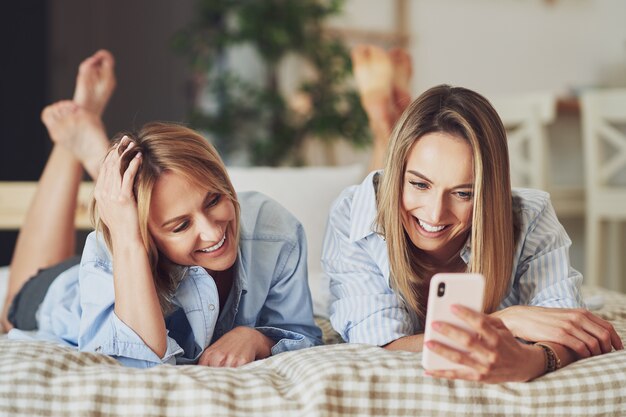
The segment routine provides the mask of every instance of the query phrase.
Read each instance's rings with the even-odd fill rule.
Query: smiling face
[[[409,152],[404,175],[402,197],[402,221],[413,245],[429,255],[437,262],[444,263],[457,253],[466,240],[471,227],[473,204],[473,158],[471,146],[466,140],[443,132],[427,133],[417,140]]]
[[[149,231],[161,253],[174,263],[187,266],[195,265],[203,267],[210,272],[225,271],[233,265],[237,257],[238,247],[236,232],[236,212],[233,202],[226,196],[196,187],[181,175],[171,172],[165,172],[159,178],[154,187],[150,203],[150,212],[148,224]]]

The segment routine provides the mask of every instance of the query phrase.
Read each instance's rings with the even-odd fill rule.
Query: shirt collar
[[[373,171],[368,175],[360,185],[358,185],[354,193],[353,198],[350,215],[351,220],[350,233],[350,240],[354,242],[375,233],[375,221],[377,213],[376,200],[376,195],[373,183],[373,178],[376,173],[380,173],[383,171]]]
[[[238,255],[236,261],[236,268],[234,272],[234,276],[233,289],[237,290],[237,293],[242,294],[246,294],[248,290],[248,282],[246,268],[244,268],[241,247],[239,244],[238,251]]]
[[[469,264],[471,257],[471,234],[467,239],[462,249],[461,248],[460,256],[464,262],[465,264]]]

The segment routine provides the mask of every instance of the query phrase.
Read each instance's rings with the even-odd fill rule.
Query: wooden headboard
[[[0,182],[0,230],[16,230],[20,228],[23,222],[31,201],[36,191],[37,182]],[[76,217],[76,227],[79,229],[88,230],[92,229],[89,217],[88,209],[92,194],[93,186],[93,182],[83,182],[80,187]]]

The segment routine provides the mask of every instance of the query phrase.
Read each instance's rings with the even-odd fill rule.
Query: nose
[[[197,221],[198,233],[200,240],[208,242],[217,242],[221,240],[223,236],[223,232],[222,228],[219,223],[209,218],[203,216]]]
[[[425,220],[433,224],[438,224],[441,220],[445,212],[446,206],[445,199],[442,194],[437,194],[433,193],[428,203],[428,208],[427,212],[431,218]]]

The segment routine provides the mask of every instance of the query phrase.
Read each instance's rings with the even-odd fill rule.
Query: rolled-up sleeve
[[[545,197],[537,202],[538,208],[523,212],[522,215],[527,217],[528,227],[520,260],[516,273],[516,279],[519,285],[520,304],[535,306],[569,308],[576,308],[584,306],[580,291],[583,276],[570,265],[569,252],[571,242],[565,230],[558,220],[556,214],[546,193]]]
[[[103,242],[96,239],[96,235],[92,233],[87,239],[79,271],[81,316],[80,320],[78,340],[78,348],[82,351],[87,351],[105,354],[115,358],[125,365],[143,368],[165,363],[174,364],[176,356],[184,352],[174,339],[167,337],[167,349],[163,357],[160,357],[146,345],[139,335],[121,320],[117,316],[114,311],[115,299],[113,275],[109,255]]]
[[[261,310],[255,329],[277,342],[272,348],[272,354],[306,348],[322,344],[321,331],[314,322],[312,300],[307,278],[307,263],[306,238],[302,226],[298,224],[297,231],[297,241],[285,246],[278,260],[281,269],[272,280],[268,295]]]
[[[388,285],[388,281],[372,255],[383,251],[386,258],[386,245],[379,236],[373,233],[355,241],[350,240],[351,222],[365,220],[351,217],[351,196],[344,192],[334,204],[330,214],[322,250],[322,267],[330,279],[331,305],[330,317],[332,326],[346,342],[361,343],[380,346],[387,344],[399,338],[413,334],[413,328],[408,312],[398,297]]]

